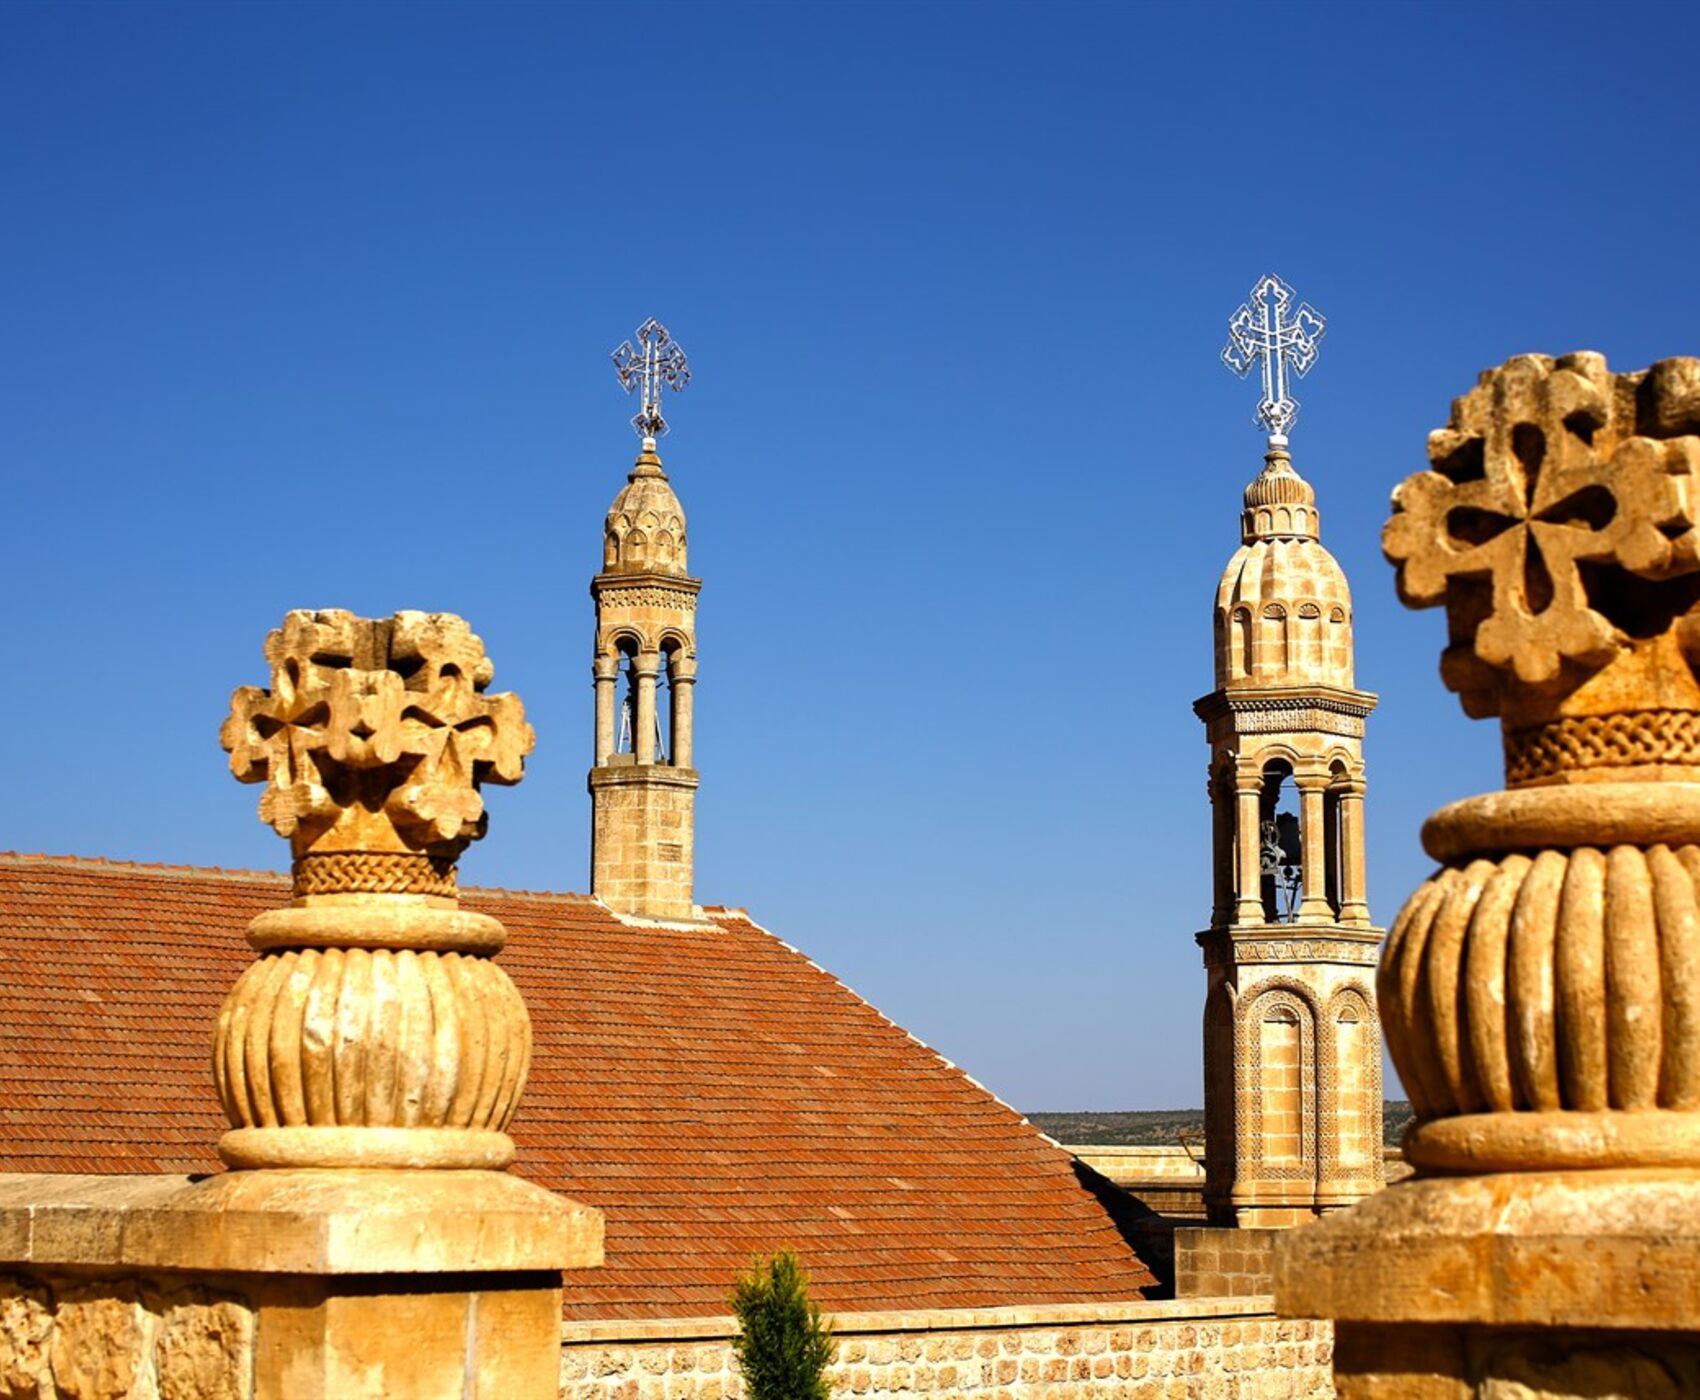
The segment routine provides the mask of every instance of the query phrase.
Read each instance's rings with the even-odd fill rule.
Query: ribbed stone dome
[[[646,439],[625,485],[617,495],[608,513],[605,529],[604,573],[659,573],[685,575],[687,571],[686,523],[683,510],[664,472],[651,440]]]
[[[1319,683],[1349,689],[1353,683],[1350,588],[1338,563],[1319,541],[1314,489],[1294,471],[1285,451],[1276,447],[1268,454],[1264,471],[1246,488],[1241,547],[1230,560],[1218,588],[1215,613],[1216,685],[1281,687]]]

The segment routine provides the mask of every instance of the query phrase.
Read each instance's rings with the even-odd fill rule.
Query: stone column
[[[443,1395],[553,1399],[558,1393],[561,1270],[601,1263],[601,1215],[503,1171],[515,1153],[506,1129],[524,1088],[532,1042],[525,1001],[495,958],[506,938],[497,918],[459,908],[456,860],[484,828],[483,786],[517,784],[535,739],[517,695],[486,693],[494,671],[480,640],[458,616],[409,612],[374,620],[339,611],[296,611],[266,641],[272,688],[239,687],[220,736],[238,780],[264,785],[259,814],[292,843],[293,899],[253,919],[246,936],[258,955],[232,987],[214,1027],[212,1070],[230,1127],[217,1146],[230,1171],[192,1182],[131,1182],[124,1192],[67,1191],[60,1228],[38,1215],[5,1263],[41,1270],[174,1272],[230,1304],[229,1328],[252,1348],[237,1394],[267,1400]],[[0,1201],[0,1241],[11,1237],[6,1200]]]
[[[594,659],[593,668],[595,699],[595,765],[605,765],[614,752],[616,745],[616,704],[619,660],[617,656],[600,655]]]
[[[636,763],[641,766],[654,764],[656,760],[656,687],[660,661],[659,652],[643,651],[637,656],[632,670],[636,685],[636,698],[634,720],[635,731],[633,741]]]
[[[1340,920],[1344,923],[1369,925],[1370,917],[1366,894],[1364,811],[1365,785],[1361,779],[1353,778],[1342,787],[1339,794],[1340,834],[1341,903]]]
[[[697,677],[695,660],[675,652],[670,667],[670,692],[672,696],[672,765],[687,770],[693,766],[693,741],[694,689]]]
[[[1260,864],[1259,831],[1261,818],[1262,782],[1261,773],[1240,771],[1236,776],[1235,795],[1237,818],[1234,841],[1237,859],[1238,892],[1234,918],[1235,925],[1261,925],[1267,921],[1261,891],[1262,885]]]
[[[1303,923],[1331,923],[1334,916],[1326,894],[1326,861],[1325,796],[1330,780],[1327,773],[1304,773],[1295,775],[1295,782],[1299,790],[1302,890],[1296,921]]]
[[[1700,461],[1700,359],[1667,360],[1637,374],[1612,374],[1599,354],[1517,357],[1482,376],[1428,443],[1433,468],[1401,484],[1382,540],[1407,605],[1447,607],[1449,644],[1442,675],[1472,717],[1499,716],[1505,755],[1505,789],[1456,801],[1425,822],[1421,843],[1441,867],[1401,910],[1384,948],[1377,993],[1388,1046],[1416,1115],[1403,1149],[1417,1176],[1279,1242],[1277,1309],[1335,1321],[1335,1382],[1342,1400],[1539,1395],[1543,1400],[1700,1394],[1700,746],[1700,643],[1692,613],[1700,562],[1700,520],[1686,484]],[[1524,559],[1539,543],[1550,588],[1531,601]],[[1586,526],[1552,523],[1555,504],[1591,500]],[[1498,510],[1504,527],[1484,541],[1463,524]]]

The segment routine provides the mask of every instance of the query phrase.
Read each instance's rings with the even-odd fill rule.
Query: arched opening
[[[616,642],[618,667],[616,686],[617,723],[615,752],[619,754],[634,754],[636,745],[638,684],[636,675],[637,641],[630,637],[622,637]]]
[[[1337,919],[1341,917],[1345,897],[1343,851],[1346,834],[1344,829],[1342,796],[1350,779],[1345,763],[1337,759],[1330,766],[1330,783],[1323,796],[1323,816],[1325,851],[1325,893],[1333,916]]]
[[[1211,927],[1225,927],[1233,921],[1236,889],[1234,837],[1234,826],[1237,797],[1234,780],[1234,762],[1231,753],[1219,756],[1209,775],[1208,786],[1212,824],[1212,865],[1213,881]]]
[[[1302,858],[1299,815],[1289,805],[1296,788],[1291,765],[1283,759],[1274,759],[1265,765],[1259,809],[1259,867],[1265,920],[1270,923],[1294,921],[1302,896]]]
[[[670,765],[675,749],[674,739],[678,718],[676,710],[680,688],[675,684],[677,660],[681,654],[678,640],[669,638],[662,645],[656,683],[656,763]]]

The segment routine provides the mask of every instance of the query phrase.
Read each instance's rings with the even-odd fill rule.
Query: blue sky
[[[287,858],[216,747],[228,690],[264,680],[261,640],[290,606],[451,609],[471,618],[541,736],[524,786],[492,795],[492,835],[463,862],[467,880],[545,889],[587,885],[590,600],[602,518],[636,447],[606,354],[647,315],[666,320],[693,360],[662,451],[691,519],[692,567],[702,576],[698,897],[741,905],[1021,1109],[1163,1107],[1199,1103],[1202,972],[1192,934],[1209,912],[1204,743],[1189,703],[1211,685],[1209,607],[1261,449],[1251,390],[1216,362],[1227,318],[1262,271],[1277,270],[1330,319],[1293,442],[1356,595],[1359,681],[1384,697],[1368,733],[1370,896],[1383,923],[1426,872],[1416,828],[1435,805],[1497,784],[1497,732],[1464,718],[1435,675],[1442,619],[1401,611],[1376,543],[1389,492],[1479,370],[1522,350],[1600,349],[1622,370],[1700,348],[1693,9],[1583,5],[144,5],[0,7],[0,461],[6,474],[10,674],[0,705],[9,751],[0,847],[273,868]]]

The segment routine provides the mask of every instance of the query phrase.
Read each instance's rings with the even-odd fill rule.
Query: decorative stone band
[[[353,893],[413,894],[452,898],[457,896],[456,862],[450,858],[403,852],[346,852],[308,853],[293,863],[293,893],[296,898]]]
[[[1512,787],[1545,781],[1579,771],[1653,766],[1690,768],[1700,773],[1700,712],[1660,709],[1565,718],[1504,733],[1505,782]]]
[[[673,587],[647,586],[623,586],[616,582],[599,580],[600,586],[597,597],[604,606],[642,608],[674,608],[686,611],[694,611],[697,603],[696,591]]]
[[[1389,936],[1377,988],[1389,1047],[1418,1117],[1405,1142],[1406,1155],[1419,1169],[1444,1171],[1502,1171],[1685,1164],[1700,1167],[1700,846],[1656,844],[1515,853],[1454,863],[1422,886],[1402,910]],[[1521,796],[1570,796],[1574,789],[1547,789]]]
[[[1344,932],[1304,930],[1304,936],[1296,936],[1303,926],[1294,926],[1289,930],[1276,931],[1268,929],[1249,935],[1226,929],[1207,930],[1196,935],[1207,966],[1296,962],[1338,963],[1371,967],[1376,963],[1382,936],[1380,929],[1367,928]]]
[[[513,1151],[502,1132],[513,1113],[530,1067],[531,1029],[523,1000],[504,971],[486,958],[450,952],[308,946],[268,952],[244,971],[220,1012],[214,1040],[214,1076],[232,1131],[220,1143],[221,1156],[232,1166],[416,1166],[484,1168]]]

